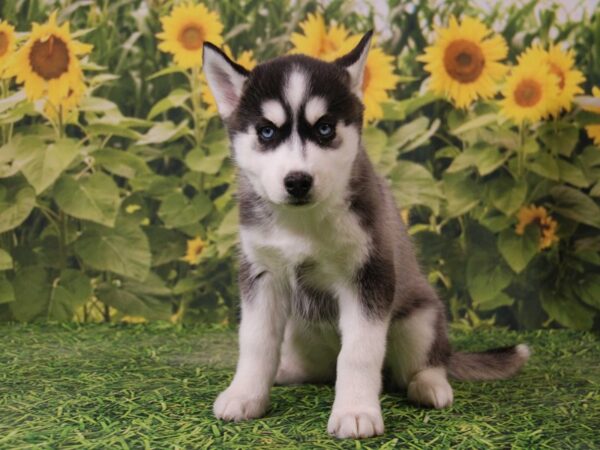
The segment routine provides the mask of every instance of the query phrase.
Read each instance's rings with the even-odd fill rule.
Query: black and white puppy
[[[204,71],[230,136],[238,177],[241,251],[240,282],[242,316],[239,334],[240,353],[236,373],[230,386],[215,400],[214,413],[218,418],[236,421],[260,417],[268,410],[271,385],[335,381],[335,399],[328,425],[329,434],[342,438],[382,435],[384,428],[379,400],[384,364],[397,384],[408,389],[408,398],[420,405],[442,408],[453,404],[453,392],[446,376],[462,380],[500,379],[514,375],[530,355],[526,344],[479,353],[453,353],[447,338],[445,308],[423,275],[387,183],[376,174],[360,141],[364,110],[361,101],[364,68],[371,39],[370,31],[350,53],[330,63],[299,55],[283,56],[261,64],[249,72],[229,59],[221,50],[208,42],[204,47]]]

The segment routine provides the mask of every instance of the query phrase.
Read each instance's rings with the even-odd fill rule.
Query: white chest
[[[349,211],[332,211],[325,216],[310,213],[281,218],[261,226],[245,227],[241,228],[241,240],[243,251],[250,261],[275,274],[286,276],[291,274],[301,264],[309,262],[313,265],[316,271],[315,275],[323,277],[323,281],[329,283],[336,280],[344,280],[351,276],[367,257],[369,248],[369,236],[361,227],[356,216]]]

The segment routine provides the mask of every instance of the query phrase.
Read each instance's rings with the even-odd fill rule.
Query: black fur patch
[[[394,266],[392,260],[374,251],[370,256],[366,263],[359,269],[356,275],[356,282],[359,292],[361,303],[367,316],[376,318],[380,318],[389,311],[394,299],[395,289],[395,283]]]
[[[305,101],[314,96],[322,97],[327,105],[327,120],[333,125],[339,122],[354,124],[359,128],[362,124],[363,105],[349,88],[349,75],[341,65],[332,64],[302,55],[291,55],[273,59],[257,66],[249,75],[238,107],[228,122],[230,133],[246,132],[249,127],[257,130],[266,123],[262,113],[262,104],[268,100],[276,100],[283,106],[286,113],[287,122],[277,130],[274,138],[260,144],[261,148],[267,151],[275,148],[293,132],[294,126],[303,140],[310,140],[325,148],[335,148],[340,144],[334,139],[330,140],[322,139],[315,133],[315,127],[307,122],[304,116],[304,105],[301,106],[299,117],[295,117],[285,97],[285,89],[288,75],[295,70],[300,70],[306,74],[308,84]]]

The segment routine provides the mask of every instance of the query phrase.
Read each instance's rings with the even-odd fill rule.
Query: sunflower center
[[[540,100],[542,96],[542,90],[541,86],[537,81],[530,79],[524,79],[519,83],[514,92],[514,99],[517,104],[522,107],[531,107],[537,104]]]
[[[552,63],[550,63],[550,72],[556,75],[559,79],[559,87],[561,91],[564,89],[565,83],[565,77],[564,73],[556,64]]]
[[[4,32],[0,32],[0,57],[4,56],[7,52],[9,43],[8,35]]]
[[[201,48],[204,42],[204,30],[200,27],[194,24],[186,27],[181,31],[179,38],[180,43],[188,50],[197,50]]]
[[[63,40],[55,36],[51,35],[48,39],[35,41],[31,49],[29,56],[30,63],[33,71],[46,80],[58,78],[63,74],[67,72],[69,65],[69,54],[67,46]]]
[[[484,69],[485,59],[480,47],[476,44],[470,41],[464,39],[460,39],[452,42],[446,49],[444,55],[444,65],[447,72],[454,79],[461,83],[470,83],[476,81],[479,77]]]
[[[365,66],[363,76],[362,91],[365,93],[369,85],[371,78],[369,67]]]

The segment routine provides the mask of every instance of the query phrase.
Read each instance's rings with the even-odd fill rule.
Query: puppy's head
[[[204,72],[216,100],[218,109],[229,130],[235,161],[242,173],[248,178],[257,194],[274,204],[296,206],[343,200],[355,157],[359,151],[363,109],[361,101],[364,70],[372,33],[368,32],[351,52],[331,63],[300,55],[280,57],[259,65],[250,72],[232,61],[218,48],[208,42],[204,47]]]

